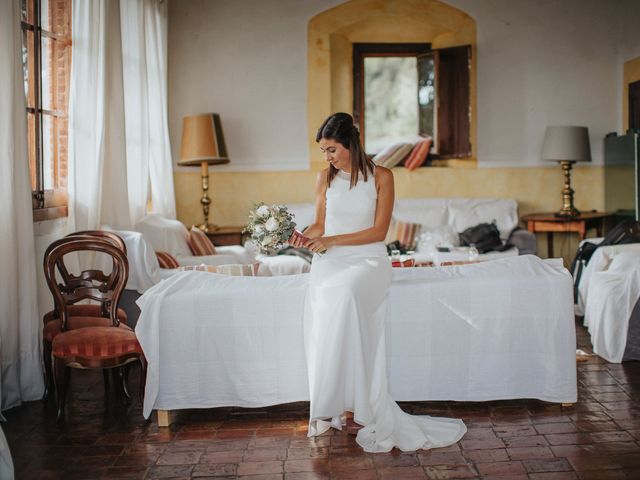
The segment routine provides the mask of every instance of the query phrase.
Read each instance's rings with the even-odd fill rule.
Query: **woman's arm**
[[[307,243],[306,247],[315,252],[321,252],[332,246],[360,245],[384,240],[388,231],[394,204],[394,181],[392,172],[388,169],[383,167],[376,167],[375,178],[378,195],[377,200],[374,224],[373,227],[356,232],[347,234],[316,238]]]
[[[326,207],[325,203],[326,183],[326,176],[328,172],[328,168],[317,174],[316,185],[316,213],[314,223],[310,225],[302,232],[305,237],[313,239],[320,237],[324,234],[325,217]],[[304,241],[297,237],[293,237],[289,240],[289,244],[298,248],[306,246]]]

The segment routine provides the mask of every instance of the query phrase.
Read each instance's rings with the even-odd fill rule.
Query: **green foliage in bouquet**
[[[294,215],[287,210],[286,206],[282,205],[276,205],[268,206],[262,202],[254,205],[249,214],[249,221],[243,233],[249,233],[251,238],[262,253],[274,253],[279,249],[285,246],[286,242],[291,236],[295,228],[296,224],[293,220]]]

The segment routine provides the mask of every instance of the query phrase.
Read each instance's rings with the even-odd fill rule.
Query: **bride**
[[[305,247],[315,252],[310,275],[310,283],[305,306],[304,327],[310,398],[309,436],[319,435],[332,427],[340,430],[346,424],[347,412],[353,412],[353,420],[358,426],[356,441],[368,452],[387,452],[396,447],[404,451],[442,447],[455,443],[467,432],[462,420],[410,415],[402,411],[390,395],[387,380],[384,319],[391,278],[391,267],[383,241],[389,227],[394,201],[394,183],[392,171],[383,167],[376,167],[363,151],[358,132],[349,113],[336,113],[327,118],[319,129],[315,139],[330,166],[318,175],[316,186],[316,220],[303,232],[304,236],[294,235],[290,241],[293,246]]]

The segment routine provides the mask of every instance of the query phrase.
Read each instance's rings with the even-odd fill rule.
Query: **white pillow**
[[[156,214],[151,214],[146,216],[134,226],[134,230],[143,234],[146,240],[152,247],[156,251],[160,251],[169,253],[175,257],[186,256],[192,256],[192,253],[188,245],[187,240],[189,233],[186,227],[182,223],[177,220],[168,219]]]
[[[517,204],[515,200],[511,199],[451,199],[449,203],[449,224],[457,233],[461,233],[466,229],[477,225],[481,223],[491,223],[495,220],[498,229],[503,240],[507,239],[512,230],[518,225]]]
[[[296,230],[301,231],[308,226],[315,222],[315,203],[298,203],[296,204],[287,204],[286,206],[289,212],[294,214],[294,220],[296,224]]]
[[[447,225],[447,204],[445,199],[396,199],[393,212],[393,218],[402,222],[409,223],[416,223],[422,226],[422,232],[445,225]]]

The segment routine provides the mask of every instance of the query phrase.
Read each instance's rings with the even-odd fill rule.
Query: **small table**
[[[575,217],[564,217],[556,216],[555,213],[539,213],[522,216],[522,218],[527,224],[527,230],[533,233],[547,233],[547,249],[548,257],[553,258],[553,234],[556,232],[573,232],[578,233],[580,240],[584,240],[588,229],[595,228],[598,236],[603,236],[604,231],[608,228],[613,220],[614,215],[606,212],[585,212]]]
[[[241,245],[243,236],[242,232],[245,227],[239,226],[224,226],[218,228],[216,231],[207,233],[208,238],[217,246],[236,245]]]

